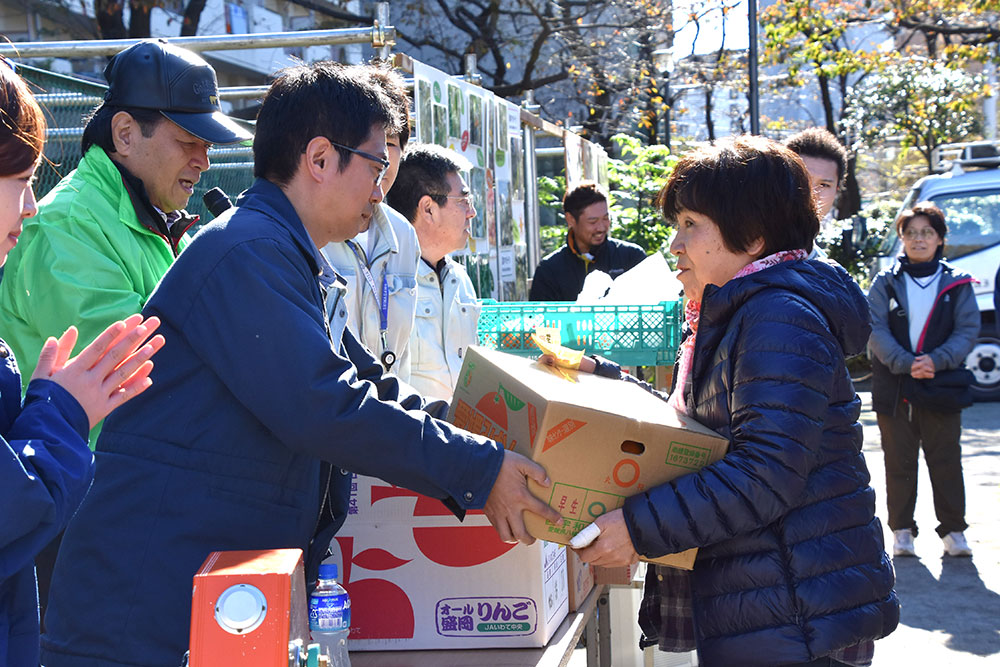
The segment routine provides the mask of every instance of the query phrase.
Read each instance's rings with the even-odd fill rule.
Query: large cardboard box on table
[[[488,436],[544,466],[553,484],[546,489],[529,480],[531,491],[561,513],[564,522],[560,527],[530,513],[525,514],[526,527],[535,538],[567,544],[574,535],[600,515],[622,506],[625,498],[698,469],[723,457],[729,441],[668,406],[664,401],[632,383],[546,366],[525,358],[473,346],[468,351],[450,409],[449,420],[459,427]],[[655,563],[688,569],[693,567],[696,549],[651,560]]]
[[[537,647],[546,645],[568,612],[568,584],[565,549],[556,544],[539,541],[532,546],[504,544],[481,511],[469,512],[462,523],[439,501],[370,477],[355,476],[352,481],[350,514],[331,546],[353,606],[349,650],[459,649]]]

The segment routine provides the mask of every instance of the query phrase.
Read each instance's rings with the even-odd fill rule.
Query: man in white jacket
[[[409,381],[409,347],[416,306],[416,276],[421,254],[416,233],[405,217],[384,202],[375,207],[371,218],[364,221],[361,232],[354,239],[327,244],[322,252],[347,284],[348,291],[343,303],[347,309],[348,327],[381,363],[384,369],[392,372],[405,381]],[[382,88],[394,104],[396,112],[403,120],[403,130],[397,135],[386,135],[389,165],[382,182],[382,191],[387,194],[396,178],[401,156],[409,137],[409,100],[401,77],[388,66],[359,65],[366,70],[371,81]]]
[[[429,144],[413,144],[403,153],[394,187],[387,197],[389,204],[407,217],[416,232],[420,245],[421,261],[417,271],[417,304],[415,322],[410,342],[410,384],[425,396],[450,400],[458,380],[466,349],[477,342],[477,328],[480,306],[471,280],[463,267],[447,255],[466,246],[470,233],[471,220],[476,214],[468,186],[461,173],[470,169],[469,162],[453,151]]]

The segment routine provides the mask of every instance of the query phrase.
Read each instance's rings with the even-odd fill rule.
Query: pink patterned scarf
[[[677,364],[675,388],[669,399],[669,404],[679,411],[688,414],[684,399],[684,389],[690,374],[700,313],[701,302],[688,300],[685,307],[685,320],[691,332],[681,345],[681,353]],[[805,259],[809,255],[803,249],[787,251],[780,251],[754,261],[742,268],[734,275],[733,279],[741,278],[786,261]]]

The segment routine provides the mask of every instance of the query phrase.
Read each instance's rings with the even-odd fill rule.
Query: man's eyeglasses
[[[928,240],[932,240],[937,236],[937,232],[932,228],[926,228],[922,230],[907,230],[903,233],[903,237],[908,240],[915,240],[919,239]]]
[[[375,186],[380,186],[390,165],[389,161],[383,158],[330,140],[331,145],[340,148],[364,158],[380,164],[381,168],[375,180]]]
[[[471,209],[473,206],[472,193],[468,193],[461,195],[434,195],[432,196],[437,197],[456,200],[462,204],[467,208]]]

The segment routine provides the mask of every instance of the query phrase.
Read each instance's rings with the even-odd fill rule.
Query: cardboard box
[[[449,421],[462,428],[488,436],[543,465],[553,483],[548,489],[529,481],[529,488],[563,515],[563,526],[553,525],[535,514],[525,513],[525,523],[532,536],[566,545],[573,536],[600,515],[622,506],[624,498],[698,469],[723,457],[729,442],[635,384],[545,366],[528,359],[474,346],[468,350],[449,412]],[[650,561],[687,569],[693,568],[695,549]]]
[[[595,585],[634,586],[642,584],[642,578],[645,574],[645,569],[646,565],[643,563],[637,563],[619,567],[607,567],[595,566],[592,568],[594,581]]]
[[[566,550],[558,545],[540,541],[531,546],[504,544],[482,512],[470,512],[461,523],[438,501],[369,477],[356,476],[352,482],[350,515],[332,545],[353,605],[349,650],[459,649],[541,647],[548,642],[568,612]]]
[[[575,551],[569,548],[565,548],[567,560],[568,588],[568,612],[575,613],[595,585],[594,572],[595,568],[581,560]]]

